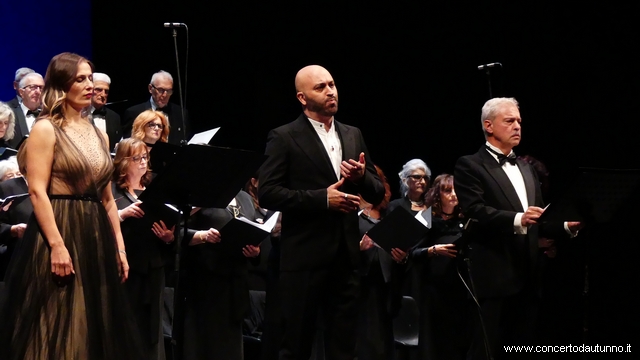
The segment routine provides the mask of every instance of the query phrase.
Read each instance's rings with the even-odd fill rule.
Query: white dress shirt
[[[519,168],[518,166],[507,161],[501,166],[512,184],[525,211],[529,207],[525,183]],[[525,212],[518,212],[514,219],[514,231],[518,234],[527,234],[527,227],[522,226],[521,219]],[[503,154],[501,150],[491,144],[487,141],[485,145],[499,154]],[[498,163],[499,161],[497,155],[488,150],[487,151]],[[514,151],[511,151],[507,156],[511,155]]]
[[[20,101],[20,106],[23,112],[25,117],[25,121],[28,127],[28,131],[30,132],[33,126],[34,122],[36,118],[33,114],[27,115],[27,112],[30,110],[21,102]]]
[[[342,151],[341,144],[332,119],[330,127],[328,128],[322,123],[309,118],[308,119],[316,131],[331,161],[337,179],[340,179],[340,165],[342,161]]]
[[[105,132],[106,132],[106,119],[101,115],[93,115],[94,111],[95,111],[95,107],[92,105],[90,108],[90,112],[92,115],[92,120],[95,126],[99,128],[101,130]]]

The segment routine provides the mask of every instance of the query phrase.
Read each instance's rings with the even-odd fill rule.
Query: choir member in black
[[[372,240],[365,234],[381,220],[390,201],[391,191],[385,175],[379,167],[375,166],[377,173],[385,188],[385,196],[382,202],[375,206],[360,197],[359,227],[362,238],[360,243],[361,255],[361,290],[359,308],[357,343],[358,360],[391,360],[395,358],[394,351],[393,318],[398,312],[401,301],[400,285],[405,268],[407,253],[397,248],[393,248],[391,254],[374,245]]]
[[[424,202],[424,197],[428,189],[431,173],[431,171],[425,162],[420,159],[413,159],[404,164],[398,175],[400,179],[400,192],[402,197],[394,200],[390,202],[387,211],[388,214],[398,207],[401,207],[410,213],[415,216],[421,211],[427,211],[427,207]],[[407,295],[419,302],[420,271],[419,266],[411,266],[406,275],[407,280],[404,282],[402,291],[403,295]]]
[[[280,247],[281,215],[277,222],[271,233],[270,237],[261,244],[261,261],[259,265],[260,269],[265,268],[267,272],[263,275],[265,283],[265,296],[264,319],[261,327],[262,333],[260,338],[261,348],[261,360],[277,360],[282,334],[283,320],[281,308],[280,293],[278,287],[278,283],[280,266]],[[256,174],[245,184],[245,191],[250,194],[253,200],[256,213],[257,221],[262,222],[267,221],[275,212],[272,210],[263,209],[259,204],[258,193],[258,187],[259,183],[258,174]]]
[[[255,222],[256,216],[253,200],[249,194],[241,190],[225,209],[209,208],[200,209],[192,215],[190,228],[199,230],[189,230],[184,240],[187,246],[185,251],[186,277],[186,292],[184,346],[184,360],[205,360],[210,359],[243,360],[242,326],[243,320],[249,308],[249,291],[247,281],[249,259],[257,260],[261,249],[257,246],[248,245],[243,247],[237,244],[243,240],[221,237],[219,230],[235,217],[242,217]]]
[[[15,131],[15,116],[13,110],[6,104],[0,101],[0,147],[10,147],[10,140],[14,139]]]
[[[168,141],[170,130],[166,116],[161,111],[145,110],[136,117],[133,124],[131,137],[143,141],[147,146],[150,151],[154,144],[159,141],[164,142]]]
[[[145,359],[165,359],[164,343],[161,322],[163,300],[162,296],[165,284],[165,268],[166,259],[170,254],[170,245],[174,240],[174,227],[168,228],[162,220],[153,223],[153,228],[144,227],[139,219],[144,216],[144,211],[139,207],[140,203],[137,198],[151,179],[151,171],[149,167],[149,153],[144,142],[133,138],[121,140],[118,146],[114,161],[114,192],[124,240],[127,249],[130,267],[129,279],[125,284],[144,346]]]
[[[432,227],[426,241],[418,245],[412,252],[412,260],[423,263],[421,278],[419,351],[421,359],[464,359],[470,343],[470,315],[468,314],[469,304],[465,287],[458,274],[458,266],[462,266],[456,258],[458,252],[456,246],[453,242],[461,238],[463,229],[463,219],[453,185],[453,175],[443,174],[436,177],[426,196],[425,202],[432,210]],[[460,274],[465,274],[463,268]]]
[[[0,282],[4,279],[5,274],[14,249],[18,242],[22,237],[26,228],[26,224],[33,212],[33,208],[30,199],[27,197],[6,202],[0,210]],[[10,196],[28,193],[26,182],[22,177],[16,157],[12,155],[9,159],[0,161],[0,198],[4,199]]]
[[[400,190],[402,197],[394,200],[389,203],[388,212],[392,211],[399,206],[404,208],[415,215],[419,212],[427,209],[424,202],[424,196],[428,188],[431,172],[425,162],[419,159],[412,159],[405,164],[398,175],[400,179]]]

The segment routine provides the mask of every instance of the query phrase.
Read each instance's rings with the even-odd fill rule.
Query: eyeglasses
[[[413,175],[409,175],[408,177],[416,181],[425,180],[428,178],[424,175],[412,174]]]
[[[153,123],[151,122],[147,124],[147,127],[151,129],[158,129],[162,130],[164,129],[164,125],[163,124]]]
[[[146,155],[136,155],[138,156],[127,157],[130,158],[135,163],[139,163],[143,160],[146,162],[148,162],[148,156]]]
[[[158,93],[162,95],[166,93],[169,95],[171,95],[173,91],[172,89],[167,89],[159,88],[152,84],[151,85],[153,89],[155,89]]]
[[[22,88],[23,90],[34,91],[37,89],[41,91],[42,91],[43,87],[44,86],[40,85],[30,84],[32,85],[27,85]]]
[[[107,96],[109,93],[109,89],[99,88],[101,87],[95,87],[94,89],[94,93],[99,93],[104,91],[104,92]]]

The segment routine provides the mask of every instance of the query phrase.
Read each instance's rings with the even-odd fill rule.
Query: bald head
[[[331,119],[337,111],[338,105],[338,95],[335,83],[330,73],[323,67],[316,65],[309,65],[298,71],[295,80],[295,85],[298,99],[301,103],[304,111],[308,117],[318,121],[325,121]]]
[[[323,76],[328,76],[330,79],[331,77],[330,73],[326,69],[321,66],[317,65],[308,65],[298,71],[295,79],[295,83],[296,91],[300,92],[306,87],[307,87],[314,82],[314,79]]]

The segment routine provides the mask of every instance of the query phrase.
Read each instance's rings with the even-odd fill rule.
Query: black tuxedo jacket
[[[567,237],[562,224],[546,224],[530,226],[526,235],[518,235],[514,233],[514,219],[517,213],[525,211],[511,182],[499,163],[491,156],[483,145],[476,154],[461,157],[456,163],[454,175],[454,186],[463,212],[467,218],[476,219],[478,224],[473,224],[468,237],[469,251],[472,267],[472,274],[478,297],[501,297],[515,294],[528,286],[536,286],[538,282],[538,270],[540,254],[538,247],[538,238],[539,232],[550,238]],[[540,186],[535,171],[530,164],[518,159],[517,164],[524,181],[529,206],[544,207]]]
[[[0,247],[4,248],[0,256],[0,282],[3,277],[16,244],[17,239],[11,236],[11,226],[22,223],[28,223],[29,219],[33,213],[33,207],[30,198],[28,197],[18,200],[12,204],[9,210],[0,212]],[[0,198],[4,199],[8,196],[21,194],[29,192],[23,178],[15,178],[0,182]]]
[[[15,133],[13,139],[9,140],[8,143],[9,147],[16,149],[21,140],[24,136],[29,134],[29,132],[24,113],[20,105],[20,103],[17,97],[6,103],[13,110],[15,117]]]
[[[181,140],[183,140],[182,115],[179,105],[169,102],[166,107],[170,128],[168,143],[180,145]],[[133,122],[138,115],[144,111],[152,109],[150,100],[131,107],[125,110],[123,118],[123,130],[125,138],[131,137]],[[189,116],[187,111],[185,108],[185,120],[184,124],[186,132],[186,141],[188,141],[190,136]]]
[[[356,270],[359,265],[359,225],[357,212],[345,213],[329,210],[327,200],[327,187],[338,181],[328,155],[319,137],[304,113],[294,121],[269,132],[266,150],[267,159],[260,170],[259,202],[262,207],[282,212],[281,255],[280,271],[298,271],[324,269],[335,259],[340,247],[340,242],[346,242],[342,248],[348,251],[351,267]],[[358,161],[360,152],[364,152],[366,159],[366,169],[364,177],[356,184],[345,180],[340,190],[354,195],[361,194],[366,201],[373,204],[378,204],[384,196],[384,188],[377,174],[361,133],[358,128],[342,124],[334,120],[334,125],[341,141],[343,160],[353,159]]]
[[[121,119],[119,115],[114,111],[108,108],[105,108],[106,112],[105,122],[106,128],[106,132],[108,136],[109,140],[109,148],[111,152],[113,152],[116,144],[118,143],[123,136],[122,130]]]

